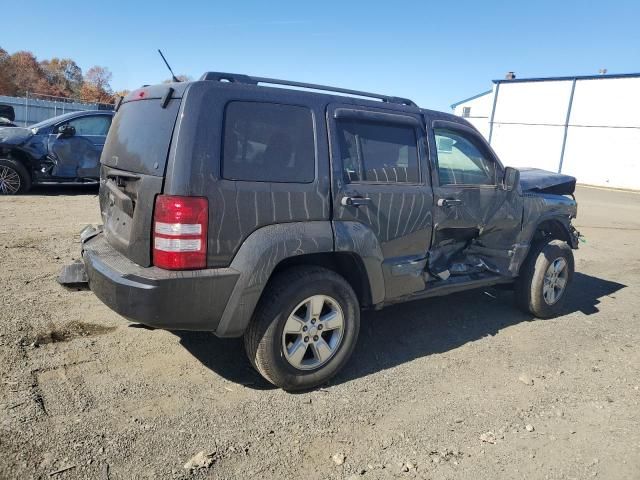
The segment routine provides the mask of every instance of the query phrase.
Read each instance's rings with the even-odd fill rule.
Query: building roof
[[[493,80],[493,84],[508,83],[535,82],[554,81],[591,80],[616,79],[623,78],[640,78],[640,73],[625,73],[623,74],[599,74],[593,75],[571,76],[546,77],[532,78],[522,78]]]
[[[463,103],[470,101],[488,94],[492,93],[492,90],[488,90],[470,97],[466,98],[455,103],[450,106],[453,110],[457,106]]]

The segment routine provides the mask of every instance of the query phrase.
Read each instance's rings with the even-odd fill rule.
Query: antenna
[[[177,83],[181,81],[175,76],[175,75],[173,71],[167,61],[165,57],[160,49],[158,49],[158,51],[164,62],[170,72],[172,76],[173,81]]]

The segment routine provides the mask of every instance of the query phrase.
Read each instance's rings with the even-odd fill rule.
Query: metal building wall
[[[471,98],[461,103],[454,105],[454,114],[463,117],[473,125],[483,136],[488,137],[489,129],[489,119],[493,104],[493,96],[489,92]],[[470,108],[468,117],[464,117],[464,107]]]
[[[490,99],[494,106],[485,127],[482,123],[476,126],[486,137],[506,165],[521,167],[534,167],[573,175],[583,184],[640,190],[640,75],[607,76],[501,81],[494,85],[493,94],[485,95],[485,102]],[[463,107],[471,103],[462,103],[455,106],[454,112],[460,115]]]
[[[563,172],[577,177],[580,183],[631,189],[640,189],[640,77],[604,80],[577,80],[567,134],[567,139],[562,167]]]

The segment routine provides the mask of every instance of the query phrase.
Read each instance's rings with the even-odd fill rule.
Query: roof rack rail
[[[221,72],[205,72],[200,79],[202,81],[212,81],[258,85],[259,83],[277,85],[282,85],[308,89],[325,91],[378,99],[388,103],[393,103],[418,107],[412,100],[404,98],[354,90],[315,84],[292,81],[263,77],[255,77],[246,75]]]

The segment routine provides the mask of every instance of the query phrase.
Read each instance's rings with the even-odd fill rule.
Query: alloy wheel
[[[548,305],[554,305],[561,297],[564,293],[568,278],[568,268],[566,260],[561,257],[554,260],[547,269],[544,276],[543,293],[543,298]]]
[[[0,194],[9,195],[17,194],[20,189],[21,185],[21,180],[19,175],[16,171],[9,167],[5,166],[0,166]]]
[[[326,295],[315,295],[299,303],[290,314],[284,326],[282,337],[282,347],[285,358],[290,365],[297,369],[304,370],[310,370],[318,368],[326,364],[333,356],[341,345],[344,336],[345,320],[342,309],[336,300]]]

